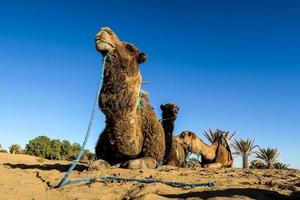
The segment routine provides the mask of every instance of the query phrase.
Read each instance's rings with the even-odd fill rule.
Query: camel
[[[132,169],[151,168],[155,168],[157,164],[163,161],[165,149],[165,137],[162,125],[158,119],[149,102],[147,94],[141,90],[142,77],[138,66],[147,60],[147,56],[131,43],[121,41],[115,33],[109,27],[104,27],[98,33],[95,40],[96,48],[102,55],[107,57],[104,70],[103,84],[99,96],[99,107],[104,114],[106,119],[106,125],[103,131],[100,135],[95,148],[97,159],[101,159],[106,161],[111,165],[121,163],[125,163],[128,168]]]
[[[162,164],[165,164],[177,167],[184,167],[185,165],[186,153],[182,146],[175,140],[173,135],[174,127],[175,120],[176,120],[179,109],[176,105],[171,103],[166,103],[168,104],[162,105],[160,107],[162,111],[162,124],[164,129],[166,141],[166,149],[164,159],[164,163]]]
[[[183,146],[183,148],[187,149],[191,152],[196,154],[200,154],[202,157],[202,166],[206,168],[232,167],[233,161],[232,155],[228,144],[226,138],[221,137],[213,143],[210,145],[205,144],[200,138],[196,136],[196,134],[190,131],[184,131],[179,135],[175,137],[176,141]]]

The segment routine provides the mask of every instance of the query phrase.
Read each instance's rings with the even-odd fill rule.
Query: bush
[[[23,152],[23,150],[22,150],[20,145],[16,144],[12,144],[9,148],[9,152],[12,154],[22,154]]]
[[[81,147],[82,146],[78,143],[73,143],[72,146],[72,151],[71,155],[70,155],[68,160],[75,160],[77,157],[80,151]]]
[[[82,162],[92,162],[96,160],[96,156],[93,152],[92,154],[88,149],[85,149],[83,152],[81,159]]]
[[[68,140],[64,140],[62,143],[59,139],[54,139],[52,140],[46,136],[41,136],[37,137],[32,140],[30,140],[25,149],[25,153],[31,155],[52,160],[56,160],[60,159],[65,160],[75,160],[80,152],[81,146],[79,143],[75,143],[71,144]],[[82,153],[81,161],[92,161],[96,160],[96,156],[88,150],[84,150],[83,155]]]
[[[51,139],[46,136],[38,136],[32,140],[31,139],[27,145],[26,144],[25,150],[26,154],[27,154],[43,158],[51,159]]]
[[[267,169],[267,165],[266,165],[260,160],[252,160],[250,163],[250,167],[248,168],[253,169]]]

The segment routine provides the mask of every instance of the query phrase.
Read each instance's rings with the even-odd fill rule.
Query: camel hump
[[[226,149],[228,153],[228,162],[230,163],[232,163],[233,160],[232,153],[230,146],[230,141],[225,135],[221,134],[219,138],[217,140],[219,144],[223,145]],[[233,164],[229,164],[231,165]]]

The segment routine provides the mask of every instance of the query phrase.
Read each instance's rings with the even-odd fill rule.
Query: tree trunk
[[[269,169],[273,169],[274,168],[273,163],[269,162],[268,164],[267,162],[267,168]]]
[[[249,156],[245,155],[243,157],[243,168],[245,169],[249,169],[248,157]]]

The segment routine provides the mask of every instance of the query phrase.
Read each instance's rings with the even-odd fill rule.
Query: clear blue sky
[[[280,160],[300,169],[300,116],[300,1],[266,1],[262,0],[246,1],[127,1],[0,1],[0,2],[0,143],[6,148],[15,142],[24,146],[30,139],[43,134],[52,138],[67,139],[73,142],[82,142],[88,123],[100,75],[101,55],[95,51],[94,37],[101,26],[109,26],[124,40],[132,42],[149,56],[148,62],[140,66],[144,80],[150,83],[142,87],[150,93],[150,100],[158,116],[161,115],[159,107],[161,103],[174,102],[180,107],[180,114],[176,124],[176,133],[186,130],[192,130],[203,138],[201,133],[208,128],[237,131],[238,137],[254,139],[262,147],[276,147],[280,149]],[[98,110],[88,146],[92,151],[99,134],[104,126],[104,115]]]

